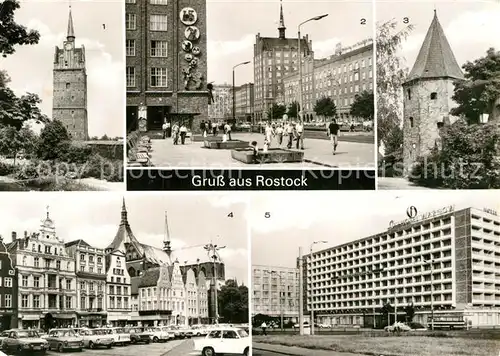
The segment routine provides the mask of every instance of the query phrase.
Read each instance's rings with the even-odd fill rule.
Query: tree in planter
[[[64,125],[59,120],[54,120],[47,124],[42,130],[40,134],[40,139],[37,152],[39,157],[43,160],[53,160],[58,159],[65,156],[67,152],[70,139],[68,132]]]
[[[395,19],[386,22],[377,24],[376,49],[377,49],[376,60],[377,82],[377,128],[378,146],[383,142],[387,146],[386,138],[389,136],[391,131],[399,127],[402,121],[403,109],[403,96],[402,85],[406,78],[408,73],[408,69],[404,63],[404,59],[397,55],[401,49],[403,43],[414,28],[411,24],[406,25],[401,29],[397,31],[398,23]],[[392,153],[386,150],[388,154]]]
[[[299,117],[300,106],[298,102],[297,101],[293,101],[288,108],[287,114],[289,118],[295,118],[295,119]]]
[[[316,101],[314,108],[316,115],[324,117],[325,119],[328,118],[335,117],[336,115],[336,107],[333,101],[330,97],[322,97]]]
[[[286,112],[287,110],[285,105],[281,104],[273,103],[273,105],[268,109],[267,114],[268,119],[271,120],[281,119]]]
[[[452,115],[465,117],[469,124],[480,123],[480,114],[489,114],[491,121],[496,120],[500,120],[500,115],[496,107],[500,96],[500,52],[491,47],[487,52],[485,57],[482,57],[471,62],[469,61],[463,65],[465,81],[456,81],[453,98],[459,105],[451,110]]]
[[[20,152],[24,151],[25,154],[31,154],[34,152],[37,145],[38,138],[30,128],[25,127],[18,130],[12,126],[5,126],[0,128],[0,154],[12,156],[14,160],[14,165],[16,165],[16,160]]]
[[[350,111],[350,115],[362,118],[367,121],[372,121],[374,117],[374,97],[373,92],[369,91],[364,91],[360,94],[356,94],[354,100],[353,104],[351,106]]]

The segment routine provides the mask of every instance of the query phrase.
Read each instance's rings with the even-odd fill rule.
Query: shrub
[[[444,128],[441,134],[442,149],[435,148],[429,155],[419,158],[410,175],[410,181],[419,185],[436,188],[459,189],[500,189],[500,125],[494,123],[484,124],[467,125],[464,121],[460,120],[453,124]]]
[[[61,147],[60,154],[58,158],[63,161],[69,163],[77,163],[82,164],[86,162],[92,154],[92,150],[90,146],[83,144],[70,142],[69,141],[61,143]]]
[[[426,327],[422,324],[416,322],[412,322],[407,325],[409,326],[413,329],[425,329]]]
[[[4,162],[0,162],[0,176],[6,176],[11,174],[15,172],[16,168],[17,167],[12,164],[11,164]]]
[[[95,155],[90,156],[86,163],[84,164],[83,169],[82,178],[90,177],[98,179],[103,179],[110,182],[119,182],[123,181],[123,162],[120,160],[109,160],[97,154],[93,154]]]

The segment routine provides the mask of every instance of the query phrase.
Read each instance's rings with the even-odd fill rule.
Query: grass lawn
[[[296,335],[278,335],[274,336],[253,336],[253,341],[258,342],[288,346],[293,346],[311,349],[316,349],[355,353],[366,355],[405,356],[498,356],[500,352],[500,340],[490,340],[455,338],[444,338],[420,336],[391,336],[393,335],[368,337],[359,335],[302,336]]]

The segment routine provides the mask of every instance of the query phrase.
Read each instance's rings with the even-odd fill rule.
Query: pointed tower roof
[[[463,73],[458,64],[440,23],[437,16],[436,10],[434,10],[434,16],[414,65],[406,81],[424,78],[447,78],[464,79]]]
[[[285,33],[286,27],[285,27],[283,11],[282,2],[282,0],[280,0],[280,18],[278,30],[279,30],[279,37],[280,39],[284,39],[286,38]]]
[[[75,38],[73,21],[72,16],[71,7],[70,5],[69,11],[69,15],[67,33],[67,40],[70,41],[74,41]]]
[[[171,244],[169,231],[168,222],[167,212],[165,210],[165,228],[163,246],[163,250],[168,256],[170,260],[171,256],[171,252],[172,252],[171,248]]]
[[[130,227],[128,220],[127,211],[124,197],[123,200],[120,225],[119,224],[118,230],[112,242],[106,249],[106,251],[114,251],[118,250],[124,253],[127,251],[125,244],[132,244],[139,254],[144,254],[144,250],[142,246],[138,241],[134,235]]]

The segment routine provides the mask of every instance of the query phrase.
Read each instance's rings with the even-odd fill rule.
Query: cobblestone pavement
[[[301,356],[363,356],[362,354],[358,354],[339,352],[322,350],[314,349],[308,349],[296,347],[292,347],[279,345],[274,345],[262,343],[256,343],[254,342],[252,346],[252,356],[276,356],[280,355]]]
[[[244,167],[249,168],[267,168],[271,169],[284,168],[299,169],[303,167],[319,168],[323,167],[348,168],[374,168],[374,144],[349,142],[339,142],[336,155],[333,155],[330,141],[318,139],[304,139],[304,145],[305,161],[301,163],[268,163],[260,165],[248,165],[232,159],[230,150],[205,149],[202,142],[196,142],[186,141],[186,145],[173,145],[171,138],[164,140],[152,140],[152,147],[151,160],[154,166],[160,168],[211,168],[215,169]],[[257,141],[258,147],[262,147],[264,140],[264,136],[257,133],[235,133],[232,138],[248,141]],[[277,141],[271,142],[271,148],[277,148]],[[285,143],[282,147],[287,148]]]

